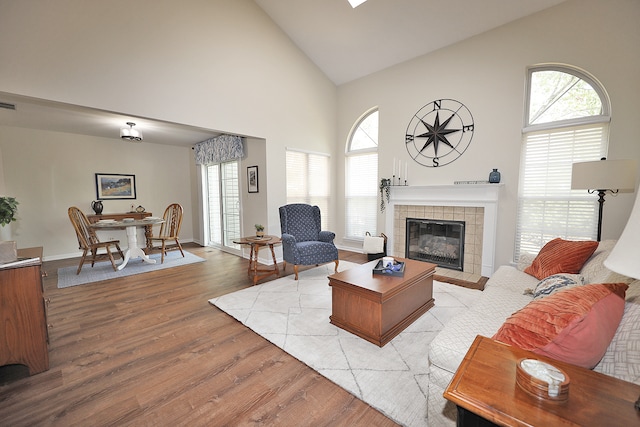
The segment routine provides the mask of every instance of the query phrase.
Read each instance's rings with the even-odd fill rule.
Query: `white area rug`
[[[209,300],[213,304],[232,316],[251,329],[332,381],[402,425],[411,426],[427,426],[428,354],[429,344],[434,337],[452,317],[465,310],[478,295],[480,291],[434,281],[435,306],[382,348],[328,323],[331,312],[331,289],[328,284],[327,276],[333,273],[333,263],[299,273],[299,280],[295,281],[293,275]],[[340,261],[339,271],[343,271],[358,264]]]
[[[120,271],[114,271],[110,261],[98,262],[92,268],[90,262],[85,262],[79,275],[76,274],[78,265],[58,269],[58,288],[63,288],[122,277],[185,265],[193,263],[205,261],[206,260],[184,250],[184,258],[179,251],[170,251],[165,256],[164,263],[160,264],[161,254],[159,253],[150,254],[150,258],[156,260],[156,264],[150,264],[143,262],[141,258],[131,259],[125,267]],[[119,265],[122,260],[117,259],[115,264]]]

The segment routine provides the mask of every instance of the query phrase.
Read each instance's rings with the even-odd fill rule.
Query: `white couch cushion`
[[[430,345],[429,354],[429,363],[452,373],[456,371],[473,341],[478,334],[491,338],[509,316],[532,300],[531,295],[524,295],[518,286],[515,291],[499,286],[493,286],[484,290],[476,303],[466,312],[453,318],[433,340]]]

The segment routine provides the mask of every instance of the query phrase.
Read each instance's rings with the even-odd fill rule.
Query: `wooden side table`
[[[614,426],[640,426],[640,412],[633,407],[640,394],[640,386],[596,372],[548,358],[480,336],[477,336],[444,393],[444,397],[458,406],[458,426]],[[535,358],[551,364],[565,371],[570,379],[568,400],[562,403],[544,400],[530,395],[516,384],[516,362],[522,358]]]
[[[281,238],[277,236],[267,235],[259,238],[255,236],[243,237],[232,242],[242,245],[247,245],[251,248],[249,260],[248,275],[253,278],[253,284],[255,285],[259,280],[272,275],[280,276],[274,250],[274,245],[281,243]],[[273,261],[273,268],[258,268],[258,255],[260,248],[267,246],[270,248]]]

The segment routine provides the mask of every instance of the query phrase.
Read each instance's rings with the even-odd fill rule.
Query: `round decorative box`
[[[516,364],[516,382],[519,387],[529,394],[540,399],[556,402],[563,402],[567,400],[569,396],[570,377],[561,369],[542,361],[534,359],[520,359]]]

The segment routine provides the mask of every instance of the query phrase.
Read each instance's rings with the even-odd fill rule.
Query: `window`
[[[522,252],[537,253],[545,243],[556,237],[568,239],[596,240],[598,200],[584,190],[571,190],[571,175],[572,163],[584,161],[598,160],[606,155],[608,144],[608,126],[610,119],[610,108],[608,98],[604,89],[595,79],[584,72],[568,66],[546,65],[528,69],[525,120],[520,170],[516,238],[514,255],[516,260]]]
[[[286,154],[286,187],[287,203],[303,203],[319,206],[321,213],[321,226],[323,230],[327,230],[329,222],[329,155],[320,153],[312,153],[287,149]]]
[[[241,224],[239,182],[238,176],[239,162],[235,160],[228,162],[206,165],[206,184],[208,200],[207,206],[209,230],[209,240],[207,244],[225,249],[240,250],[240,246],[232,241],[241,237],[240,222]]]
[[[350,239],[363,240],[367,231],[373,235],[377,235],[378,181],[378,110],[374,109],[366,113],[355,125],[350,135],[347,146],[345,172],[345,230],[346,238]]]

